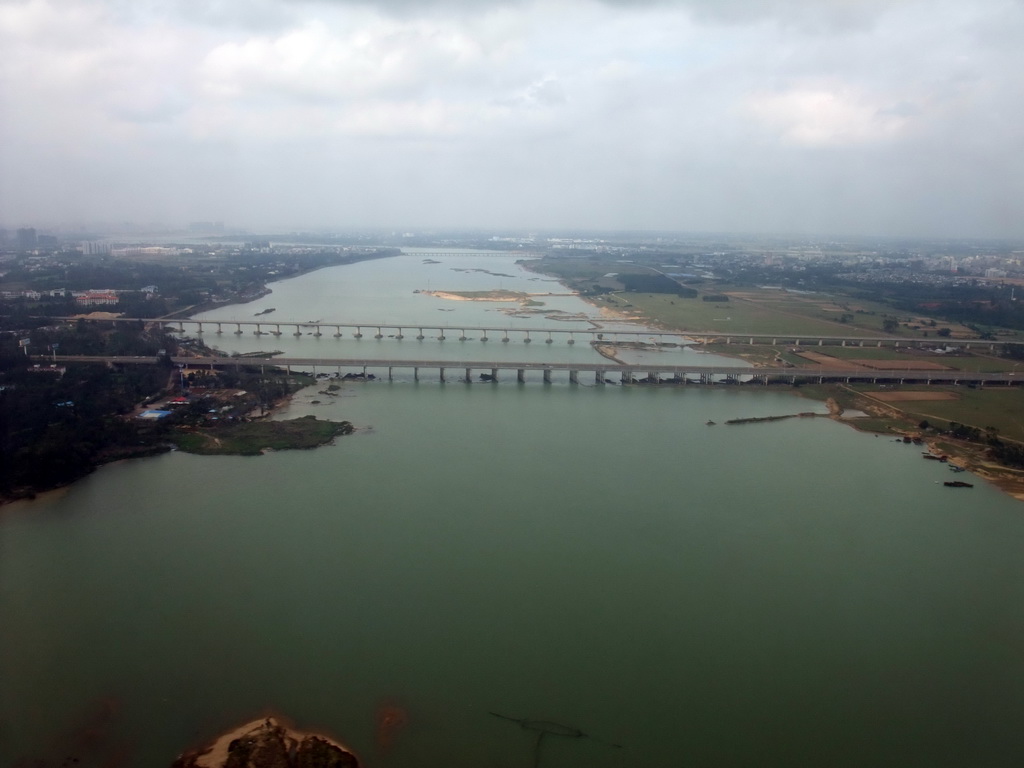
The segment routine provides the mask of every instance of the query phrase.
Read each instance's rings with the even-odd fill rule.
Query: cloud
[[[91,212],[106,219],[215,218],[336,224],[373,220],[378,224],[515,222],[524,224],[770,229],[798,224],[921,230],[959,220],[1017,230],[986,201],[1019,199],[1024,171],[1021,93],[1024,87],[1024,6],[1013,0],[814,1],[588,0],[405,3],[286,0],[199,3],[146,0],[0,0],[0,213],[19,222]]]
[[[779,132],[785,140],[798,144],[815,147],[851,145],[891,140],[904,132],[909,122],[909,104],[882,105],[876,96],[840,86],[829,88],[796,88],[781,92],[756,94],[748,100],[747,108],[756,119]]]

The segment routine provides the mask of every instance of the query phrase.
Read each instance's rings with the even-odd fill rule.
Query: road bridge
[[[655,343],[780,345],[797,347],[818,346],[889,347],[897,348],[932,347],[939,345],[954,349],[992,351],[1004,344],[1024,344],[1020,341],[995,341],[988,339],[905,338],[886,336],[867,336],[705,331],[636,330],[610,330],[597,327],[587,328],[543,327],[535,328],[438,324],[392,324],[376,322],[355,323],[326,321],[240,320],[215,320],[131,318],[98,318],[95,322],[156,324],[173,331],[202,335],[207,332],[274,336],[353,338],[363,340],[472,341],[509,343],[558,342],[573,345],[579,340],[589,343],[625,341],[651,341]]]
[[[595,384],[617,383],[676,384],[781,384],[843,382],[938,385],[1011,386],[1024,382],[1024,376],[1017,377],[1014,372],[975,372],[944,370],[824,370],[820,368],[777,368],[717,365],[619,364],[612,362],[520,362],[446,359],[392,360],[349,358],[332,359],[292,357],[170,357],[175,365],[211,369],[242,366],[275,367],[338,373],[356,371],[364,376],[378,370],[381,378],[393,379],[395,371],[409,371],[415,381],[429,375],[443,382],[463,372],[461,380],[472,381],[474,373],[483,374],[486,380],[496,382],[508,379],[525,382],[529,373],[540,373],[543,381],[550,382],[554,372],[568,373],[570,383],[579,383],[581,374],[590,375]],[[48,361],[123,364],[156,364],[159,357],[57,356],[42,358]]]

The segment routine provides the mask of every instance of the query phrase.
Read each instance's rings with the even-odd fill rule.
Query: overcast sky
[[[283,226],[547,228],[564,227],[947,236],[1024,236],[1024,0],[520,0],[27,0],[0,0],[0,225],[117,221],[182,223],[209,219],[260,230]]]

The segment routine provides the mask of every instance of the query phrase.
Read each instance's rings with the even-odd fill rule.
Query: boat
[[[714,425],[717,423],[711,420],[708,420],[706,423],[706,425]]]
[[[966,470],[965,468],[954,465],[948,465],[949,470],[956,473],[965,472]]]
[[[967,482],[961,481],[946,481],[942,484],[947,487],[960,487],[973,488],[973,484]]]

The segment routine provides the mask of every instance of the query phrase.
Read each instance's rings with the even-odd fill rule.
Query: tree
[[[895,319],[891,318],[885,318],[882,323],[882,328],[884,332],[889,333],[894,333],[898,330],[899,324]]]

